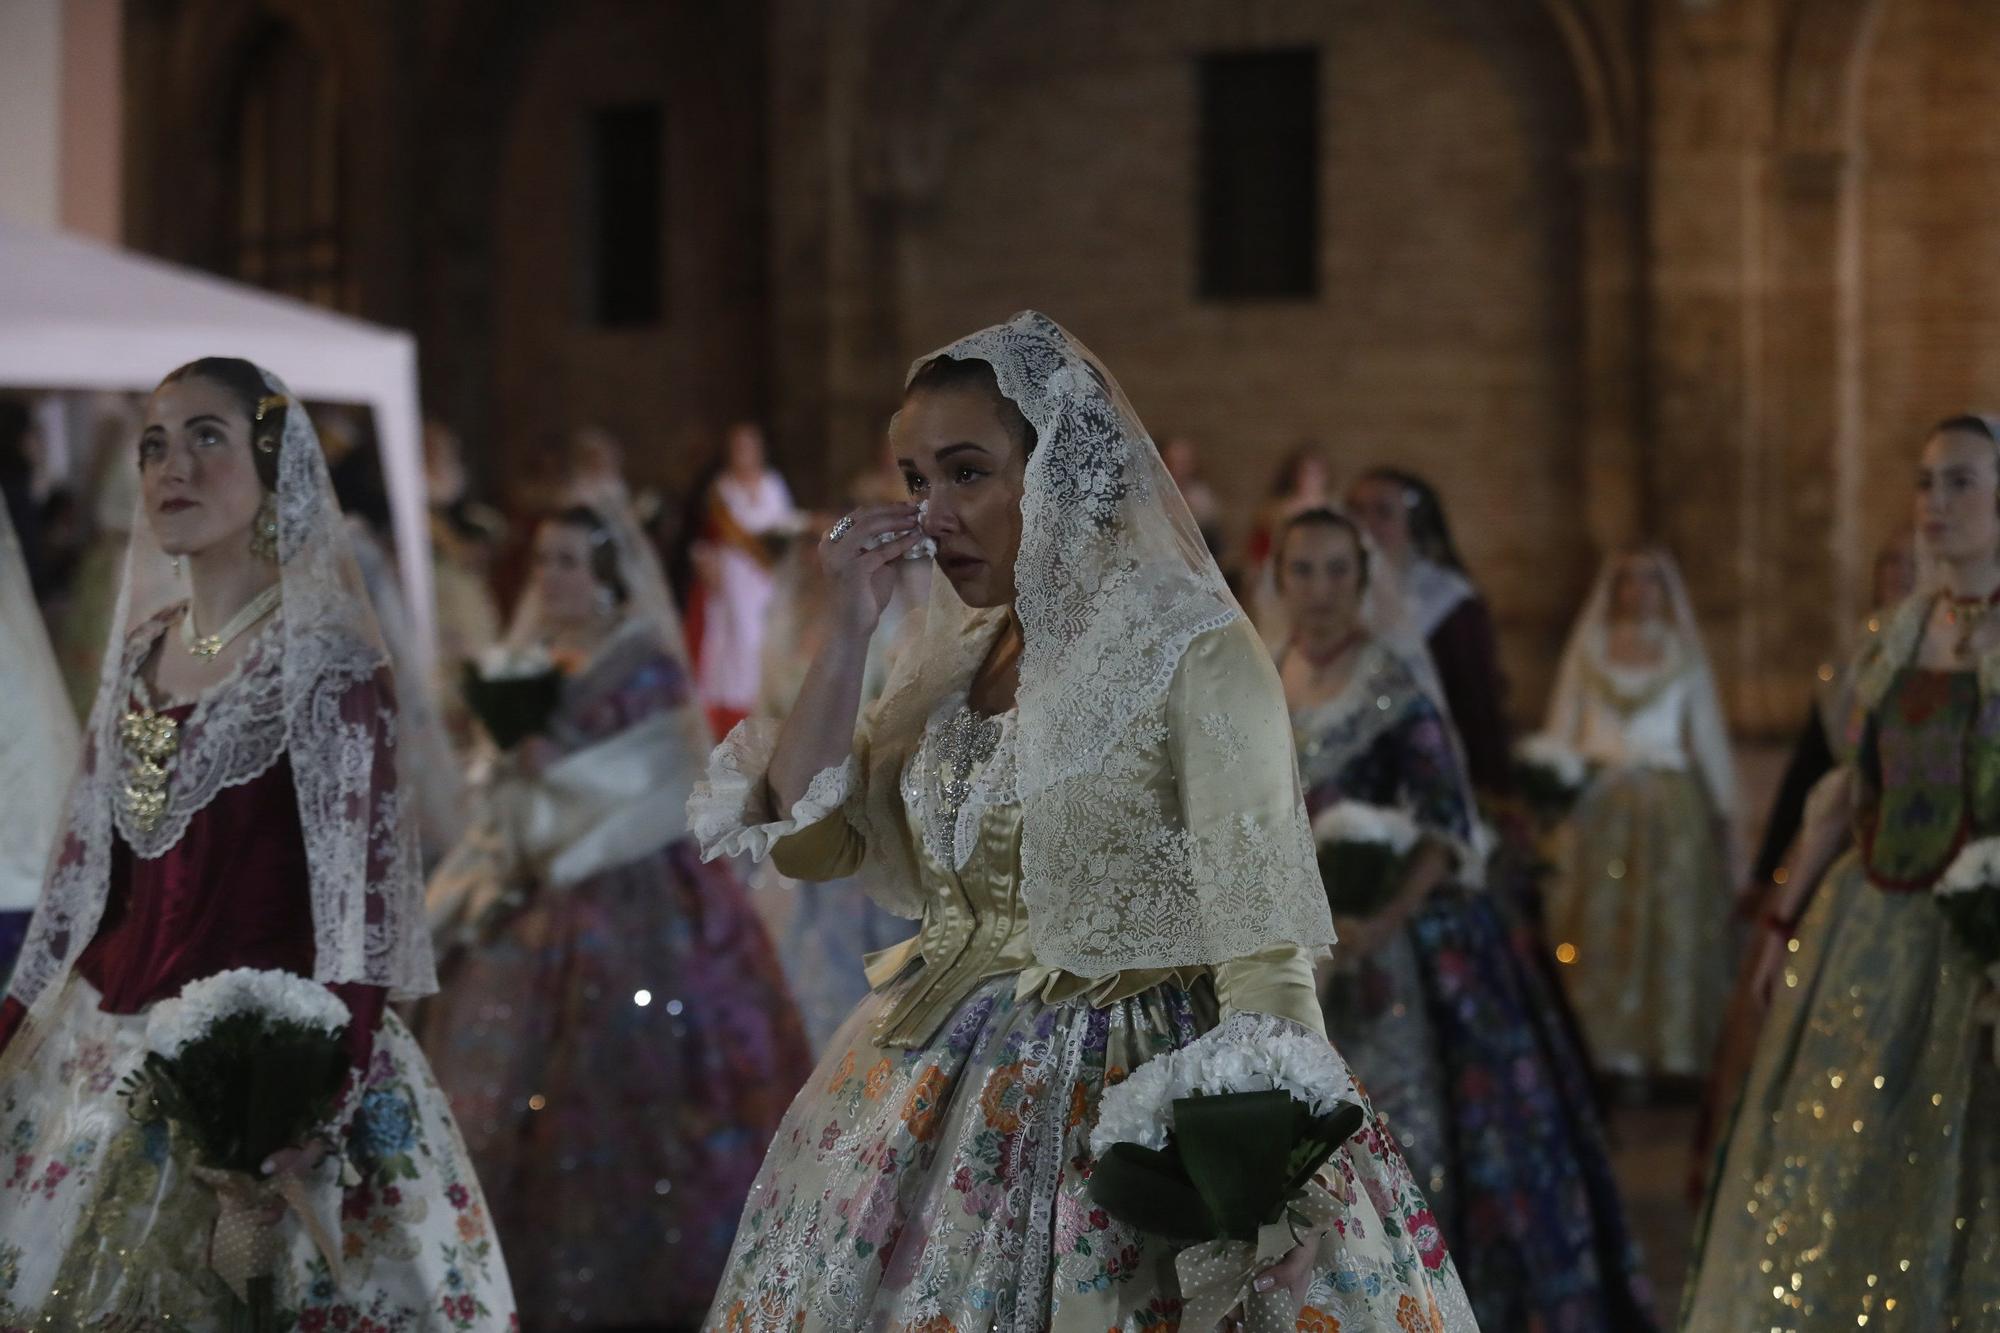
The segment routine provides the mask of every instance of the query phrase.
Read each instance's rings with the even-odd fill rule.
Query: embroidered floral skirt
[[[1411,1165],[1438,1218],[1485,1333],[1534,1330],[1540,1333],[1643,1333],[1658,1326],[1637,1248],[1630,1234],[1593,1101],[1589,1071],[1569,1038],[1556,996],[1520,962],[1496,904],[1485,894],[1444,885],[1374,957],[1338,964],[1323,992],[1329,1032]]]
[[[920,1050],[880,1049],[869,1029],[903,982],[870,997],[836,1035],[826,1059],[788,1114],[750,1196],[708,1327],[724,1333],[1074,1331],[1173,1330],[1181,1307],[1171,1245],[1109,1219],[1088,1197],[1088,1137],[1104,1087],[1149,1058],[1191,1042],[1216,1022],[1212,992],[1160,987],[1106,1008],[1016,998],[1014,976],[982,982]],[[1322,1173],[1351,1205],[1340,1232],[1325,1241],[1299,1328],[1307,1333],[1454,1333],[1475,1328],[1455,1271],[1403,1160],[1371,1120]]]
[[[725,863],[703,864],[689,839],[534,900],[502,924],[491,940],[448,961],[419,1026],[492,1202],[529,1333],[575,1328],[694,1324],[709,1306],[745,1195],[788,1103],[812,1064],[809,1049],[771,945],[741,883]]]
[[[50,1037],[0,1097],[0,1331],[32,1328],[142,1330],[219,1328],[228,1290],[209,1268],[206,1251],[218,1210],[212,1190],[191,1178],[186,1144],[164,1121],[136,1121],[117,1086],[142,1056],[145,1018],[100,1013],[94,988],[72,978]],[[423,1057],[400,1020],[385,1014],[346,1151],[361,1181],[342,1189],[329,1162],[314,1184],[315,1212],[341,1247],[343,1271],[338,1282],[295,1214],[283,1219],[290,1246],[276,1275],[280,1325],[300,1333],[369,1329],[385,1333],[518,1330],[508,1276],[467,1154]]]
[[[1733,891],[1708,800],[1696,777],[1686,773],[1640,769],[1608,773],[1589,788],[1572,818],[1561,872],[1551,886],[1547,938],[1568,960],[1559,971],[1599,1068],[1628,1075],[1699,1076],[1708,1068],[1734,968]]]
[[[1828,874],[1800,927],[1799,950],[1788,958],[1714,1177],[1695,1269],[1688,1279],[1685,1329],[1865,1329],[1867,1333],[1917,1333],[2000,1328],[2000,1068],[1996,1068],[1993,1028],[1980,1015],[1982,979],[1975,961],[1956,941],[1928,892],[1888,894],[1871,887],[1852,854]]]

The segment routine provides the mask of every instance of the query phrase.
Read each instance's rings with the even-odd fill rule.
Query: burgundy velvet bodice
[[[192,817],[180,841],[151,861],[137,857],[121,837],[112,847],[107,901],[94,936],[76,960],[76,971],[100,992],[102,1012],[132,1015],[177,994],[187,983],[232,968],[277,969],[310,977],[314,972],[315,946],[307,862],[290,760],[282,756],[258,778],[220,791]],[[356,1016],[349,1037],[351,1063],[364,1068],[386,999],[383,988],[356,984],[331,985]],[[0,1012],[0,1045],[18,1024],[18,1002],[10,997]],[[184,723],[192,705],[162,711]]]

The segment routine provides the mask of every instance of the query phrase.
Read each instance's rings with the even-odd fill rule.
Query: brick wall
[[[1935,420],[1964,410],[2000,411],[2000,120],[1995,115],[1991,71],[2000,65],[2000,10],[1962,0],[1905,0],[1885,7],[1863,85],[1865,334],[1863,396],[1867,519],[1871,538],[1907,521],[1912,473],[1923,433]]]
[[[1103,1],[1008,6],[1006,24],[966,25],[950,76],[966,88],[935,195],[904,234],[899,322],[908,355],[1032,304],[1062,319],[1108,362],[1157,438],[1186,431],[1203,442],[1215,486],[1240,514],[1252,509],[1283,453],[1303,438],[1325,442],[1344,474],[1390,460],[1429,474],[1444,490],[1469,559],[1496,604],[1520,710],[1534,714],[1590,559],[1581,525],[1576,427],[1576,207],[1567,154],[1580,131],[1559,49],[1528,5],[1263,3],[1245,15],[1194,0],[1147,4],[1145,22],[1116,21],[1131,8]],[[1321,50],[1321,294],[1303,303],[1227,305],[1195,298],[1195,54],[1206,50],[1307,44]]]

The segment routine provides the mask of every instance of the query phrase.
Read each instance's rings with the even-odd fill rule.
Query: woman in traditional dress
[[[1397,573],[1407,616],[1431,654],[1456,733],[1461,737],[1474,788],[1484,800],[1508,797],[1513,789],[1510,736],[1505,706],[1506,690],[1492,614],[1459,555],[1439,493],[1421,477],[1400,469],[1376,466],[1351,486],[1347,506]]]
[[[1402,648],[1374,627],[1395,623],[1390,577],[1349,517],[1324,507],[1295,516],[1279,536],[1273,558],[1292,636],[1278,655],[1311,814],[1347,802],[1401,811],[1422,833],[1389,903],[1366,918],[1335,918],[1342,942],[1324,995],[1329,1035],[1363,1081],[1423,1186],[1486,1333],[1656,1327],[1592,1099],[1589,1069],[1569,1039],[1556,999],[1516,957],[1490,897],[1465,882],[1481,869],[1470,842],[1477,817],[1460,755],[1416,644]]]
[[[1724,717],[1689,599],[1670,556],[1649,547],[1608,558],[1565,649],[1545,729],[1597,768],[1577,806],[1550,897],[1549,926],[1564,981],[1599,1068],[1630,1079],[1699,1078],[1707,1068],[1734,965],[1730,925],[1736,878],[1732,873],[1736,779]]]
[[[1028,311],[918,362],[891,431],[915,504],[858,509],[821,546],[838,594],[833,627],[784,726],[738,728],[718,750],[693,808],[709,852],[769,853],[788,875],[825,880],[858,873],[887,907],[922,921],[917,936],[869,967],[877,989],[843,1027],[783,1126],[751,1196],[709,1326],[719,1329],[1148,1329],[1175,1324],[1185,1302],[1170,1243],[1112,1218],[1090,1199],[1091,1135],[1105,1089],[1154,1056],[1199,1042],[1226,1056],[1302,1028],[1331,1067],[1311,966],[1333,935],[1310,844],[1276,671],[1232,599],[1145,431],[1103,367],[1047,317]],[[1371,1118],[1321,1172],[1339,1219],[1325,1234],[1309,1226],[1257,1284],[1304,1299],[1300,1327],[1360,1331],[1472,1328],[1462,1290],[1402,1159]],[[856,729],[868,645],[904,557],[934,540],[938,573],[921,637],[903,651],[884,697]]]
[[[706,1311],[732,1237],[737,1213],[784,1109],[810,1067],[810,1053],[770,943],[742,885],[725,864],[705,865],[687,831],[686,800],[712,740],[693,694],[659,566],[615,484],[588,486],[594,505],[564,508],[537,529],[533,580],[508,638],[516,649],[566,666],[559,702],[539,733],[491,759],[472,832],[432,879],[430,908],[445,951],[441,993],[423,1017],[424,1041],[469,1141],[512,1264],[526,1326],[538,1330],[690,1326]]]
[[[758,696],[763,634],[774,590],[774,570],[779,554],[772,541],[788,536],[799,526],[800,516],[781,476],[767,465],[763,433],[752,423],[739,423],[728,432],[723,465],[709,484],[695,555],[700,578],[698,670],[698,692],[717,734],[723,734],[755,708]]]
[[[64,784],[51,776],[73,772],[78,750],[78,732],[11,522],[0,512],[0,678],[6,685],[0,692],[0,798],[7,812],[8,833],[0,843],[0,984],[8,977],[39,894],[62,811]]]
[[[1767,820],[1762,842],[1747,885],[1739,893],[1737,913],[1740,920],[1759,920],[1770,901],[1784,892],[1785,864],[1802,826],[1807,798],[1820,779],[1851,756],[1856,652],[1820,667],[1814,679],[1811,706],[1794,746]],[[1723,1018],[1689,1158],[1688,1196],[1696,1206],[1702,1201],[1720,1138],[1749,1071],[1768,1006],[1768,995],[1758,984],[1756,969],[1762,960],[1760,950],[1745,950]],[[1871,612],[1859,629],[1862,644],[1878,635],[1891,614],[1915,590],[1916,554],[1908,532],[1877,551],[1872,580]],[[1809,899],[1800,899],[1792,915],[1801,911]]]
[[[1348,511],[1368,535],[1398,583],[1404,629],[1426,648],[1485,823],[1486,884],[1510,924],[1510,937],[1517,954],[1557,998],[1573,1046],[1588,1050],[1584,1031],[1558,982],[1545,927],[1546,861],[1535,819],[1516,797],[1505,682],[1492,613],[1459,552],[1440,493],[1424,478],[1403,469],[1379,466],[1369,470],[1349,488]]]
[[[297,1214],[282,1214],[275,1298],[286,1327],[503,1330],[514,1325],[513,1296],[470,1161],[421,1053],[387,1002],[426,994],[434,985],[413,830],[401,819],[392,672],[351,559],[311,421],[278,381],[245,361],[211,357],[175,371],[150,397],[139,447],[141,511],[96,703],[52,867],[0,1017],[0,1131],[12,1163],[0,1187],[0,1327],[218,1330],[229,1290],[208,1263],[219,1196],[193,1176],[192,1145],[166,1121],[136,1116],[119,1088],[144,1055],[148,1009],[191,982],[234,967],[288,970],[328,985],[350,1008],[351,1079],[339,1121],[270,1163],[300,1181],[336,1252],[324,1255]]]
[[[1995,1062],[1996,987],[1935,903],[1932,888],[1965,843],[2000,834],[2000,619],[1991,612],[2000,599],[2000,431],[1985,417],[1946,420],[1922,447],[1915,506],[1920,540],[1936,571],[1861,650],[1856,675],[1857,752],[1815,790],[1781,896],[1766,919],[1760,973],[1772,1005],[1713,1183],[1685,1308],[1687,1329],[1848,1328],[1914,1333],[1991,1327],[2000,1316],[2000,1069]]]

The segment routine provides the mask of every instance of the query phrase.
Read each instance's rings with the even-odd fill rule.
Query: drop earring
[[[253,523],[250,541],[250,550],[255,557],[267,563],[278,563],[278,523],[274,497],[267,493]]]

